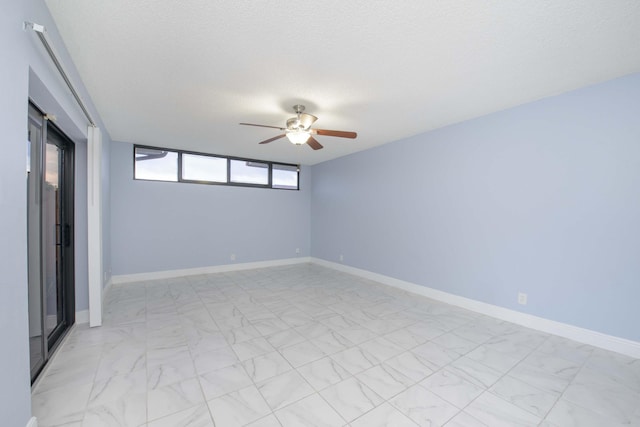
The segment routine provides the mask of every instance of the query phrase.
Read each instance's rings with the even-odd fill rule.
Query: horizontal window
[[[197,155],[182,153],[182,179],[186,180],[205,181],[223,183],[227,181],[227,159],[219,157]]]
[[[298,189],[298,167],[293,165],[275,164],[274,163],[272,171],[272,188],[289,189]]]
[[[201,153],[197,153],[153,147],[139,146],[134,146],[134,179],[146,180],[211,184],[299,190],[299,166],[251,159],[247,159]]]
[[[231,160],[230,178],[231,182],[236,183],[267,185],[269,181],[269,164],[252,161],[238,160]]]
[[[167,181],[178,181],[178,153],[164,150],[139,147],[136,147],[135,154],[135,176],[137,179]]]

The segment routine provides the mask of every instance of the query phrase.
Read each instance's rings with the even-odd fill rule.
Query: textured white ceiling
[[[555,94],[640,71],[640,4],[637,0],[483,1],[385,0],[271,1],[227,0],[46,0],[68,49],[113,140],[294,163],[313,164]],[[238,126],[239,121],[283,126],[295,103],[305,104],[308,112],[319,117],[315,127],[359,132],[356,140],[318,136],[325,149],[317,151],[291,145],[285,138],[262,146],[256,142],[279,134],[277,130]]]

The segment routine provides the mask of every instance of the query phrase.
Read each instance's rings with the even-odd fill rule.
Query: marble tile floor
[[[396,426],[496,427],[503,426],[585,427],[640,426],[640,360],[539,332],[311,264],[299,265],[123,284],[112,287],[106,297],[102,328],[75,327],[33,389],[32,406],[39,426],[228,427],[350,426],[355,427]]]

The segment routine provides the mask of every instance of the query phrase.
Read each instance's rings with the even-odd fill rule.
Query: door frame
[[[75,144],[60,129],[45,116],[46,129],[43,135],[45,144],[50,142],[49,133],[54,134],[60,143],[58,147],[62,149],[62,185],[64,189],[62,196],[61,223],[60,239],[61,243],[63,293],[61,297],[63,306],[63,321],[51,332],[51,338],[47,337],[47,352],[52,352],[60,342],[61,338],[75,322],[75,198]]]
[[[32,384],[38,377],[50,359],[50,355],[57,347],[75,322],[75,143],[60,130],[37,105],[30,98],[28,112],[28,118],[40,123],[41,128],[40,141],[36,142],[31,141],[30,150],[38,149],[38,169],[33,178],[38,180],[36,184],[36,197],[41,201],[38,205],[39,229],[39,253],[33,261],[39,263],[40,315],[41,343],[43,354],[42,364],[31,371],[31,380]],[[44,172],[45,152],[47,143],[53,143],[61,150],[62,154],[60,170],[62,174],[60,181],[62,187],[60,215],[60,252],[62,273],[57,279],[61,280],[61,295],[57,296],[62,304],[62,319],[48,335],[46,325],[47,320],[46,311],[46,286],[44,262],[43,225],[43,210],[42,195],[45,179]],[[55,139],[49,139],[50,133]]]

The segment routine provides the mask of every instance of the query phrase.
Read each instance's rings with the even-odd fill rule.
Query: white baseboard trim
[[[365,270],[312,257],[309,262],[368,279],[393,287],[482,314],[555,335],[604,349],[627,355],[636,358],[640,358],[640,343],[567,324],[543,318],[452,294],[424,286],[419,285]]]
[[[118,284],[148,280],[153,280],[173,278],[196,275],[220,273],[253,269],[273,267],[312,262],[310,257],[299,257],[293,258],[266,261],[230,264],[195,268],[163,271],[112,276],[111,281],[112,284]]]
[[[26,423],[26,427],[36,427],[38,426],[37,419],[36,417],[31,417],[27,424]]]
[[[76,311],[75,316],[75,323],[78,324],[82,324],[89,323],[89,311],[88,309],[86,310]]]

